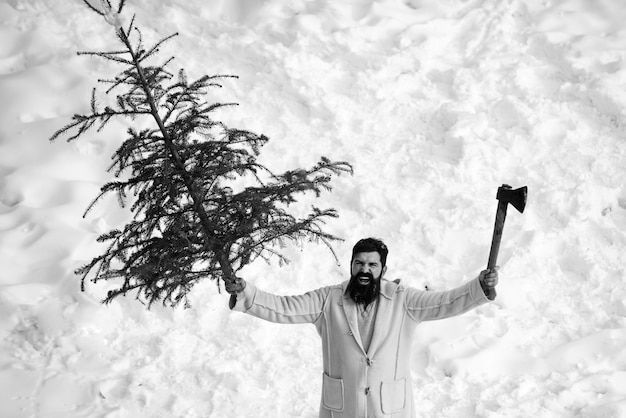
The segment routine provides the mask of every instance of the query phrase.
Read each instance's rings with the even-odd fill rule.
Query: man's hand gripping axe
[[[521,213],[524,211],[527,199],[527,187],[525,186],[514,190],[508,185],[504,184],[498,188],[497,196],[498,204],[493,235],[487,269],[491,270],[495,268],[497,260],[507,209],[508,204],[510,204]],[[494,286],[486,288],[486,296],[491,300],[495,299],[496,293]]]

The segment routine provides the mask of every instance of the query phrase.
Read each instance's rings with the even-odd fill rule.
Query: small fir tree
[[[187,295],[194,284],[205,278],[215,279],[219,289],[221,280],[233,282],[239,270],[259,257],[267,260],[275,255],[281,262],[288,260],[278,251],[285,241],[321,241],[332,251],[331,242],[340,239],[322,230],[325,218],[338,216],[335,210],[313,208],[305,218],[297,219],[285,210],[302,193],[313,192],[316,196],[328,189],[332,174],[352,173],[352,167],[347,162],[334,162],[324,157],[310,169],[299,169],[276,174],[256,160],[260,149],[269,140],[266,136],[228,127],[213,117],[213,111],[232,104],[208,103],[203,99],[211,88],[220,87],[220,80],[231,75],[205,76],[190,82],[182,69],[175,76],[166,69],[172,58],[159,65],[148,64],[148,60],[156,55],[161,45],[177,34],[167,36],[151,47],[144,46],[140,32],[134,23],[134,15],[127,29],[123,27],[120,16],[125,2],[121,0],[115,9],[108,0],[102,0],[99,8],[84,0],[86,5],[113,26],[123,48],[106,52],[78,52],[82,54],[97,56],[125,66],[114,79],[98,81],[111,85],[106,94],[115,95],[115,105],[100,107],[96,98],[96,90],[92,92],[90,113],[74,115],[71,123],[56,132],[50,140],[62,137],[69,142],[81,137],[94,127],[99,132],[111,119],[147,116],[152,122],[153,128],[140,129],[129,128],[125,139],[114,154],[111,168],[117,180],[104,184],[99,195],[87,208],[84,217],[103,195],[116,194],[123,207],[131,194],[133,219],[121,229],[114,229],[100,236],[97,240],[107,244],[106,251],[75,272],[81,276],[81,290],[85,290],[85,279],[111,281],[117,287],[109,291],[103,302],[108,303],[118,296],[136,291],[137,298],[149,306],[158,300],[167,306],[188,305]],[[228,184],[244,178],[251,186],[235,190]]]

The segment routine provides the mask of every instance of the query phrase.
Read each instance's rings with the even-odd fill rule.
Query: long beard
[[[380,277],[375,279],[371,273],[361,273],[352,276],[347,287],[347,291],[350,297],[358,304],[362,304],[366,307],[378,298],[380,291]],[[361,277],[366,277],[370,279],[366,285],[361,284],[358,279]]]

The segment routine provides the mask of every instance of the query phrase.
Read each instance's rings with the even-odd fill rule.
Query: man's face
[[[351,264],[351,275],[358,278],[358,283],[364,286],[368,285],[372,279],[379,280],[386,270],[386,266],[383,268],[379,252],[364,252],[362,253],[357,253],[354,257]]]
[[[363,253],[357,253],[354,257],[351,264],[351,278],[347,289],[352,299],[357,303],[367,305],[377,299],[380,287],[380,281],[387,268],[382,266],[379,252],[365,252]]]

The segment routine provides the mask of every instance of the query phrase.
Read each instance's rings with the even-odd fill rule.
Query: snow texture
[[[486,266],[500,184],[529,187],[529,200],[524,215],[510,209],[499,256],[500,276],[497,301],[455,318],[421,325],[413,349],[414,399],[421,417],[626,417],[626,45],[626,3],[621,0],[290,0],[171,0],[165,1],[129,0],[128,12],[135,12],[145,40],[157,40],[175,31],[181,34],[163,48],[163,56],[176,55],[172,69],[184,68],[193,79],[205,74],[237,74],[211,99],[238,102],[241,106],[221,111],[220,118],[230,124],[270,136],[262,161],[276,171],[312,165],[321,155],[353,162],[355,175],[334,180],[334,190],[314,203],[339,210],[340,218],[329,223],[328,230],[347,239],[335,247],[341,266],[322,244],[283,249],[292,262],[282,267],[261,262],[249,266],[243,276],[261,288],[279,294],[294,294],[346,280],[352,244],[364,236],[381,237],[390,247],[388,279],[401,278],[406,285],[437,290],[452,288],[476,276]],[[321,346],[313,326],[275,325],[227,310],[228,297],[211,282],[201,283],[191,293],[192,309],[143,308],[132,296],[101,306],[107,285],[89,285],[83,294],[73,270],[101,252],[96,235],[125,222],[130,214],[106,199],[84,220],[81,214],[110,176],[105,170],[125,128],[121,123],[70,144],[46,140],[76,112],[87,111],[92,86],[116,70],[110,63],[75,54],[78,50],[116,49],[113,27],[77,1],[5,0],[0,3],[0,413],[3,418],[132,417],[316,417],[321,387]],[[315,201],[301,201],[303,210]]]

